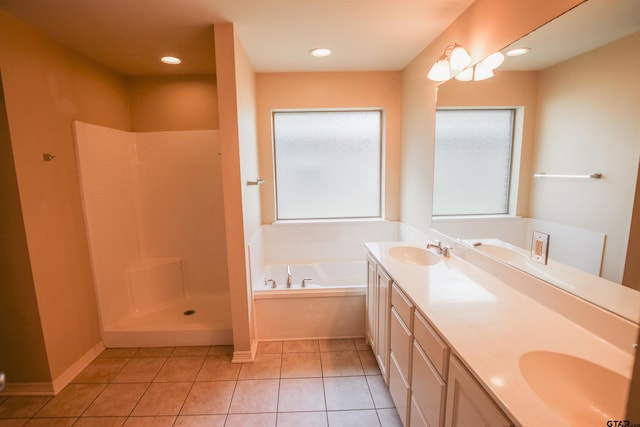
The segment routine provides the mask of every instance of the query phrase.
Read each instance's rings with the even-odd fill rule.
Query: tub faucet
[[[291,269],[290,265],[287,265],[287,276],[286,287],[289,288],[291,287],[292,283],[292,278]]]

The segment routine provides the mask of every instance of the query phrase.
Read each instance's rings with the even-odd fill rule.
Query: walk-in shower
[[[132,133],[79,122],[74,122],[79,174],[91,260],[105,346],[112,347],[230,344],[232,340],[230,308],[226,261],[224,222],[218,131],[189,131]]]

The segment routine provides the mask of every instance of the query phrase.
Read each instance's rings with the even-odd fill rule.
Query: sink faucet
[[[291,269],[290,265],[287,265],[287,277],[286,286],[287,288],[291,288],[292,282],[292,278]]]
[[[437,252],[445,257],[449,257],[451,248],[450,246],[442,246],[442,242],[438,240],[435,240],[435,242],[428,242],[427,245],[427,249],[434,248],[438,251]]]

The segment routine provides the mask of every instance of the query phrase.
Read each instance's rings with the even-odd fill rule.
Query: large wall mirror
[[[525,271],[638,323],[640,318],[640,195],[636,195],[640,154],[640,0],[588,0],[505,48],[503,54],[517,47],[530,48],[525,55],[508,57],[490,80],[464,82],[451,79],[438,88],[434,182],[434,229]],[[474,152],[463,145],[478,136],[490,120],[484,113],[496,109],[511,111],[509,129],[512,142],[505,156],[494,150],[492,133]],[[548,262],[544,264],[531,259],[534,231],[548,235]],[[496,206],[477,212],[472,197],[490,188],[492,178],[498,194]],[[454,194],[456,185],[469,190],[467,196],[460,196],[463,206],[447,205],[447,196]],[[476,120],[463,116],[451,124],[449,116],[477,111],[483,113]],[[462,147],[447,146],[449,140],[462,141]]]

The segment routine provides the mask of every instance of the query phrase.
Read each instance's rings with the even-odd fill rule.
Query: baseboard
[[[58,393],[65,387],[97,357],[101,353],[104,351],[105,347],[102,340],[95,345],[86,353],[52,382],[54,394]]]
[[[4,391],[0,392],[0,396],[52,396],[57,394],[65,387],[101,353],[105,348],[101,341],[95,345],[86,353],[59,376],[51,382],[12,383],[8,381]]]
[[[40,383],[32,382],[34,383],[7,383],[4,391],[0,392],[0,396],[51,396],[55,394],[53,384],[44,382]]]
[[[250,351],[233,351],[232,363],[250,363],[254,362],[257,349],[258,341],[254,339],[252,343]]]

